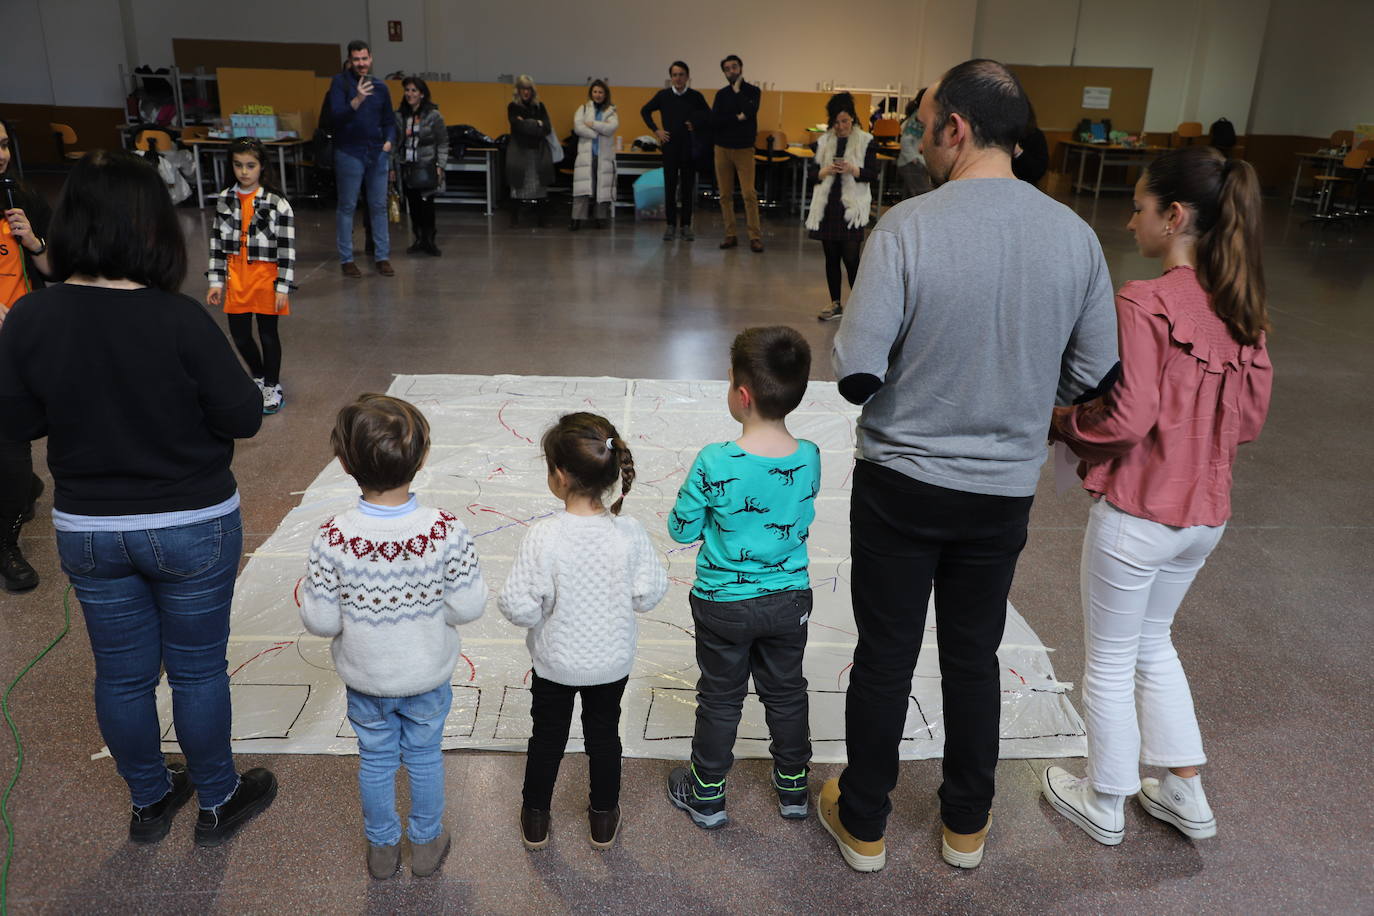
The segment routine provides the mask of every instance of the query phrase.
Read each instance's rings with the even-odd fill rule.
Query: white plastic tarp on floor
[[[463,656],[453,677],[454,698],[443,747],[522,751],[530,734],[528,675],[531,668],[523,633],[501,618],[494,601],[526,525],[560,508],[548,491],[537,440],[560,413],[587,409],[610,418],[634,452],[638,477],[624,510],[642,522],[668,563],[671,587],[662,604],[640,618],[638,659],[625,696],[622,726],[626,756],[680,759],[688,757],[694,718],[696,673],[688,599],[697,547],[677,545],[667,536],[664,519],[699,447],[739,434],[725,407],[726,383],[598,378],[430,375],[397,377],[389,392],[419,405],[430,421],[434,448],[414,487],[422,501],[459,514],[474,536],[491,597],[483,619],[461,628]],[[229,653],[235,751],[262,753],[356,753],[356,743],[347,720],[344,689],[331,665],[329,642],[303,632],[296,597],[311,540],[322,521],[355,503],[359,490],[334,461],[321,472],[275,533],[252,555],[236,586]],[[788,420],[793,434],[817,442],[823,458],[822,488],[809,541],[814,608],[805,663],[815,757],[819,763],[843,760],[844,694],[855,638],[849,593],[848,514],[856,409],[841,399],[833,383],[811,382],[805,402]],[[1047,650],[1024,619],[1010,606],[1002,649],[1002,757],[1062,757],[1085,753],[1084,726],[1054,674]],[[902,757],[927,758],[941,755],[943,736],[938,664],[932,613],[911,693]],[[736,755],[767,757],[767,732],[761,707],[752,693],[746,701]],[[158,697],[168,750],[176,748],[165,682]],[[571,749],[581,748],[576,723]]]

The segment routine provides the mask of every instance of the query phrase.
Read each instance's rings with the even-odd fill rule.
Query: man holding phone
[[[333,79],[329,94],[329,108],[335,132],[335,169],[338,201],[336,218],[337,244],[343,276],[356,279],[362,277],[353,257],[353,219],[361,188],[365,195],[373,234],[377,272],[383,276],[394,276],[394,270],[389,260],[389,228],[387,218],[387,189],[390,153],[394,142],[396,129],[392,103],[386,85],[371,75],[372,57],[368,44],[360,39],[348,44],[348,63]]]

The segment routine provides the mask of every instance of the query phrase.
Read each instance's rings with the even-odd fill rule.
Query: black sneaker
[[[180,763],[172,763],[167,765],[172,781],[171,787],[162,799],[150,805],[132,808],[129,830],[129,840],[138,843],[155,843],[164,838],[169,831],[176,811],[189,799],[194,790],[185,765]]]
[[[269,807],[276,796],[278,785],[273,773],[263,768],[253,768],[241,774],[239,785],[231,797],[215,808],[201,809],[195,829],[195,844],[204,847],[216,847],[227,841],[252,817]]]
[[[667,784],[668,797],[675,806],[687,812],[698,827],[705,829],[716,829],[727,825],[729,821],[725,808],[725,780],[721,779],[718,783],[703,784],[689,768],[677,767],[670,773]]]
[[[808,781],[809,769],[803,765],[799,772],[793,775],[785,774],[775,766],[772,771],[773,785],[778,796],[780,813],[783,818],[792,819],[804,819],[808,816],[809,806]]]

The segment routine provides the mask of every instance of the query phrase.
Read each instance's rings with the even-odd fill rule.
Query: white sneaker
[[[265,383],[264,378],[260,377],[253,377],[253,381],[257,386],[261,394],[265,388]]]
[[[263,414],[273,414],[279,411],[283,405],[284,401],[284,396],[281,384],[271,386],[263,386]]]
[[[1050,766],[1042,774],[1042,793],[1055,809],[1101,844],[1112,846],[1120,844],[1124,837],[1124,796],[1101,793],[1093,789],[1087,778],[1076,777],[1060,767]]]
[[[1167,772],[1164,779],[1142,778],[1141,785],[1137,798],[1146,812],[1158,819],[1174,826],[1183,833],[1193,839],[1203,839],[1216,836],[1216,819],[1206,799],[1200,777],[1183,778]]]

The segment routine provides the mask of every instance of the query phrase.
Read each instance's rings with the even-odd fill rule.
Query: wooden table
[[[223,152],[227,155],[228,148],[232,140],[213,138],[192,138],[181,141],[192,150],[195,166],[196,193],[199,207],[204,207],[206,196],[203,189],[203,175],[201,163],[201,150],[207,150],[214,155]],[[279,140],[263,141],[268,150],[276,150],[279,176],[282,183],[282,192],[290,196],[291,188],[286,167],[286,156],[289,151],[298,170],[301,162],[301,150],[309,141],[297,137]],[[220,173],[217,159],[215,171],[218,186]],[[303,186],[298,174],[297,186]]]
[[[1133,185],[1103,185],[1103,175],[1106,165],[1130,166],[1135,165],[1144,166],[1160,155],[1169,151],[1170,147],[1148,146],[1143,147],[1088,143],[1077,141],[1064,141],[1063,172],[1068,173],[1070,156],[1077,152],[1079,158],[1077,178],[1072,186],[1075,193],[1091,188],[1096,199],[1102,190],[1117,191],[1133,191]],[[1088,159],[1093,156],[1098,158],[1095,181],[1089,186],[1085,181],[1085,169]]]

